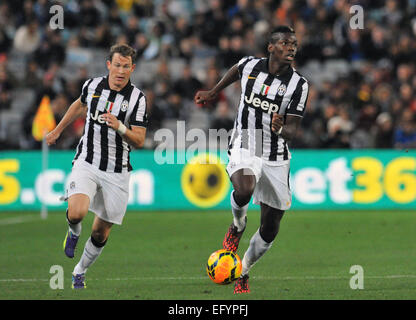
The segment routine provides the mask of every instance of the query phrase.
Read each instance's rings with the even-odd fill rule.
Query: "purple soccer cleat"
[[[72,274],[72,288],[75,289],[82,289],[86,288],[85,278],[85,274],[84,273],[82,274]]]
[[[64,241],[63,246],[64,251],[67,257],[71,258],[75,257],[74,256],[75,249],[79,238],[79,236],[74,235],[68,230],[67,234]]]

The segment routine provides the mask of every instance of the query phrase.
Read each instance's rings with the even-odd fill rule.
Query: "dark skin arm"
[[[289,115],[286,116],[286,121],[283,120],[283,115],[280,115],[276,113],[273,115],[272,122],[272,130],[275,134],[276,133],[280,130],[281,127],[283,127],[282,132],[279,134],[287,141],[288,141],[295,137],[298,128],[301,122],[302,118],[302,117],[297,116]]]
[[[194,97],[195,103],[200,104],[204,104],[209,101],[215,99],[219,92],[220,92],[231,84],[239,79],[238,64],[235,64],[234,66],[229,69],[223,77],[215,86],[215,87],[208,91],[198,91]]]

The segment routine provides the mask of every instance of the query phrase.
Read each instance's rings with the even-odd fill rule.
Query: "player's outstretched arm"
[[[194,97],[195,103],[200,104],[204,104],[209,101],[213,100],[218,94],[220,92],[231,84],[239,79],[238,64],[235,65],[229,69],[219,82],[215,85],[215,87],[208,91],[198,91]]]
[[[50,145],[55,144],[57,140],[60,136],[64,129],[85,112],[86,105],[83,104],[80,99],[75,100],[68,109],[64,116],[57,126],[56,126],[54,130],[47,134],[45,138],[48,145]]]

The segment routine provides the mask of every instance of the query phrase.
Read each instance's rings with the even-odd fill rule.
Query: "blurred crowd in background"
[[[291,146],[297,148],[390,148],[405,149],[416,147],[416,64],[416,0],[363,0],[359,1],[335,0],[134,0],[37,1],[23,0],[1,0],[0,5],[0,118],[7,113],[17,113],[21,137],[13,141],[4,133],[0,149],[35,149],[41,146],[30,136],[33,118],[42,97],[46,94],[50,97],[53,111],[57,122],[62,118],[70,104],[79,97],[82,85],[86,79],[104,74],[93,74],[87,63],[71,69],[70,76],[63,71],[68,63],[68,50],[107,51],[115,43],[127,43],[137,50],[136,85],[144,91],[147,97],[151,133],[164,126],[167,121],[188,120],[194,112],[205,113],[209,122],[202,127],[228,130],[232,128],[239,97],[239,84],[235,83],[210,104],[201,107],[192,103],[196,90],[212,88],[230,66],[246,55],[267,56],[267,34],[272,27],[279,25],[291,25],[295,30],[299,45],[294,67],[310,80],[310,92],[302,126]],[[78,119],[64,134],[55,148],[66,149],[74,148],[83,132],[84,119]],[[64,29],[51,30],[49,23],[51,16],[50,7],[58,3],[64,7]],[[350,29],[351,6],[358,4],[364,9],[364,29]],[[35,98],[14,111],[14,99],[18,99],[20,90],[32,90]],[[146,62],[157,66],[153,75],[140,76],[141,68]],[[171,69],[171,61],[181,61],[180,74]],[[0,122],[4,131],[10,120]],[[105,67],[105,59],[99,62]],[[150,142],[147,147],[155,147]]]

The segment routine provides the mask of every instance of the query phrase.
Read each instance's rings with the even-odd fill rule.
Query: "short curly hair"
[[[278,40],[276,35],[282,33],[288,33],[295,34],[295,32],[293,28],[289,26],[287,26],[281,25],[283,26],[278,26],[273,29],[269,34],[269,40],[268,38],[269,43],[274,43]]]

